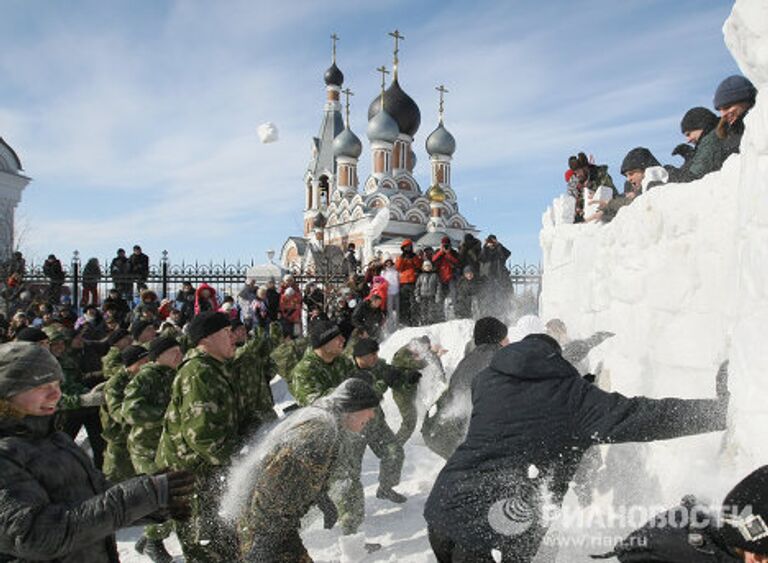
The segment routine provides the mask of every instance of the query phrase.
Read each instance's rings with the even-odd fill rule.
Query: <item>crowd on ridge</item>
[[[632,203],[636,197],[657,186],[669,183],[688,183],[699,179],[712,172],[719,170],[730,155],[738,153],[745,128],[743,120],[755,103],[757,90],[747,78],[739,75],[726,77],[717,87],[712,104],[720,117],[706,107],[695,107],[688,110],[681,119],[680,129],[687,142],[676,146],[670,154],[681,156],[684,161],[681,166],[663,165],[646,147],[637,147],[630,150],[622,161],[620,172],[626,179],[623,194],[619,194],[606,165],[598,165],[583,152],[569,158],[565,178],[567,186],[566,193],[575,199],[575,211],[574,222],[610,222],[621,208]]]

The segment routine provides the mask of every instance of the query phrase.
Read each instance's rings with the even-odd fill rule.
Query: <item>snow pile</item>
[[[748,114],[740,155],[731,157],[720,171],[691,184],[661,186],[643,195],[607,225],[555,225],[547,216],[540,237],[543,253],[544,274],[541,308],[542,320],[558,317],[565,321],[572,339],[605,329],[617,334],[602,345],[591,360],[604,362],[599,385],[629,395],[692,397],[714,397],[714,380],[719,362],[730,357],[731,408],[727,435],[716,434],[648,445],[612,446],[608,455],[616,471],[600,483],[604,503],[618,505],[633,497],[644,503],[675,504],[683,494],[694,493],[715,502],[746,473],[768,461],[768,451],[763,445],[768,417],[764,404],[768,356],[763,349],[763,330],[768,324],[768,102],[768,9],[763,1],[738,0],[724,27],[726,42],[742,69],[759,91],[756,105]]]

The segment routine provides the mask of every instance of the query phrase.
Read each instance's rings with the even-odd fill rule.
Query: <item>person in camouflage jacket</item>
[[[327,495],[345,433],[359,433],[374,416],[374,409],[379,404],[379,396],[369,385],[355,377],[345,381],[330,394],[294,414],[270,431],[262,441],[268,448],[255,471],[248,472],[250,496],[239,526],[246,562],[251,563],[312,563],[299,534],[302,518],[314,504],[324,513],[324,525],[328,530],[336,524],[337,511]],[[233,483],[230,487],[240,487],[241,483]]]
[[[399,385],[392,387],[392,396],[401,414],[401,423],[396,435],[397,442],[401,445],[405,444],[413,433],[416,427],[418,415],[416,405],[416,397],[419,381],[421,377],[421,370],[428,366],[424,355],[430,352],[430,342],[427,335],[409,342],[402,347],[394,354],[391,365],[403,373],[403,377]]]
[[[276,367],[277,372],[286,382],[290,384],[291,373],[295,366],[301,361],[309,346],[309,340],[303,337],[296,339],[289,337],[273,349],[270,356]]]
[[[126,329],[118,328],[109,335],[106,342],[111,346],[106,355],[102,357],[102,373],[105,379],[109,380],[123,365],[120,354],[125,348],[131,344],[132,340],[130,333]]]
[[[99,405],[103,404],[103,395],[98,388],[93,393],[83,382],[82,373],[79,362],[69,348],[71,337],[70,331],[61,325],[53,324],[43,329],[49,338],[49,345],[51,353],[55,356],[61,367],[64,374],[64,379],[61,384],[62,398],[59,403],[55,420],[56,427],[75,439],[84,425],[93,454],[94,465],[101,470],[103,466],[104,452],[106,445],[102,435],[102,427],[99,416]]]
[[[128,436],[130,428],[123,416],[123,404],[126,387],[130,381],[148,361],[148,351],[143,347],[130,345],[121,354],[125,366],[109,379],[104,386],[105,403],[100,410],[100,416],[103,429],[103,436],[107,444],[104,457],[104,473],[111,482],[120,482],[136,475],[128,450]]]
[[[310,347],[291,372],[289,383],[290,390],[297,403],[302,406],[306,406],[316,399],[329,393],[345,380],[354,369],[352,362],[343,355],[345,340],[335,322],[319,320],[312,325],[310,333]]]
[[[186,560],[198,562],[231,562],[239,560],[239,550],[234,530],[221,519],[217,510],[222,481],[222,473],[239,444],[239,410],[236,392],[227,363],[235,354],[229,317],[223,313],[207,311],[199,314],[190,322],[188,332],[190,340],[197,347],[188,354],[172,384],[171,399],[166,412],[156,458],[157,465],[161,468],[187,469],[195,475],[198,493],[193,500],[192,517],[188,523],[177,523],[176,529]]]
[[[181,349],[177,341],[171,337],[162,336],[155,339],[150,343],[149,356],[150,363],[145,364],[126,386],[122,408],[123,421],[130,426],[127,443],[128,452],[136,473],[151,475],[160,470],[155,461],[155,457],[162,430],[163,419],[167,406],[170,401],[172,384],[176,374],[176,370],[182,359]],[[163,540],[169,536],[173,527],[167,523],[146,525],[143,536],[137,541],[136,550],[157,562],[169,563],[172,559],[163,545]]]
[[[269,381],[276,372],[276,368],[269,355],[270,341],[264,338],[253,338],[248,341],[246,328],[239,318],[232,321],[233,332],[237,349],[229,367],[238,402],[240,427],[239,434],[244,439],[251,435],[262,423],[276,420],[276,415]]]

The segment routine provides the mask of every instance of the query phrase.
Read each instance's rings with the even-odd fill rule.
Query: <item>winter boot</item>
[[[379,551],[382,547],[382,545],[378,543],[370,543],[366,542],[364,545],[366,552],[369,554]]]
[[[144,554],[144,553],[148,539],[145,535],[142,534],[138,540],[136,542],[134,546],[135,550],[140,554]]]
[[[379,486],[376,493],[376,497],[384,500],[388,500],[394,503],[401,504],[406,502],[407,498],[390,487]]]
[[[167,551],[162,540],[158,539],[147,539],[143,552],[149,559],[155,563],[172,563],[173,558]]]

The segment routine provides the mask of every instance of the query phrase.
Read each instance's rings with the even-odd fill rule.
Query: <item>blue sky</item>
[[[17,211],[23,251],[36,258],[53,252],[67,258],[75,248],[84,256],[111,257],[117,247],[140,243],[154,261],[165,248],[175,260],[263,260],[267,249],[279,250],[286,237],[302,233],[303,177],[310,154],[310,138],[318,132],[325,94],[322,76],[330,61],[330,33],[339,33],[338,63],[353,91],[351,126],[365,142],[359,173],[363,180],[370,170],[365,133],[367,106],[378,90],[377,65],[391,66],[392,42],[386,33],[397,28],[407,37],[401,45],[400,83],[422,108],[422,125],[416,136],[417,178],[425,190],[430,174],[423,141],[437,124],[437,85],[443,83],[450,91],[446,99],[446,125],[457,139],[452,178],[462,213],[485,234],[494,233],[512,250],[515,261],[539,261],[538,234],[542,211],[562,189],[567,157],[581,149],[609,166],[618,186],[622,181],[617,170],[625,153],[635,146],[648,146],[663,163],[678,163],[669,153],[680,141],[679,120],[690,106],[710,106],[718,81],[739,70],[723,43],[722,26],[732,7],[728,2],[703,0],[549,1],[507,1],[485,2],[383,0],[375,2],[308,1],[274,2],[50,1],[3,0],[0,9],[0,135],[15,148],[32,180]],[[267,120],[280,128],[280,142],[260,145],[255,128]]]

